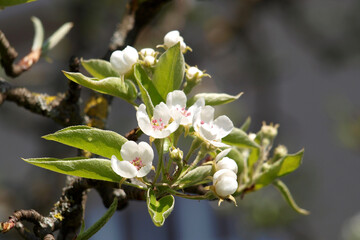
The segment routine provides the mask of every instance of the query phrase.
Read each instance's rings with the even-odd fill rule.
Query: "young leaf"
[[[51,158],[38,158],[22,159],[25,161],[36,166],[40,167],[56,172],[64,174],[86,178],[107,181],[115,182],[119,182],[123,179],[113,171],[111,167],[111,161],[108,159],[94,158],[88,159],[79,157],[77,158],[67,158],[63,159]]]
[[[295,154],[288,155],[285,157],[272,164],[269,169],[268,169],[258,177],[257,178],[255,188],[259,189],[273,182],[275,179],[285,175],[296,170],[300,165],[303,157],[304,150],[302,150]]]
[[[248,135],[242,130],[238,128],[234,128],[232,131],[232,132],[222,139],[222,142],[229,145],[240,147],[249,147],[258,148],[260,147],[257,143],[250,139]]]
[[[73,27],[73,23],[69,22],[68,22],[64,24],[47,39],[44,43],[42,47],[42,53],[45,54],[50,50],[56,46],[66,35],[71,29]]]
[[[52,134],[47,135],[42,138],[58,142],[67,145],[88,151],[94,154],[96,154],[110,159],[112,155],[115,155],[118,159],[122,160],[120,153],[121,146],[128,140],[120,135],[112,131],[104,130],[99,129],[86,126],[71,126],[58,131]]]
[[[85,240],[89,239],[96,233],[105,225],[115,212],[117,208],[118,201],[119,200],[115,197],[112,204],[111,205],[107,211],[98,221],[85,231],[80,233],[76,238],[76,240]]]
[[[44,29],[42,24],[40,20],[36,17],[31,17],[31,19],[33,23],[35,31],[34,39],[32,47],[32,51],[36,51],[41,49],[43,43],[44,37]]]
[[[106,78],[109,77],[120,77],[120,75],[112,66],[110,62],[100,59],[95,59],[83,60],[82,58],[81,63],[82,65],[86,70],[88,72],[94,77],[100,79]]]
[[[304,215],[309,215],[310,213],[310,212],[306,210],[299,207],[296,203],[291,194],[289,189],[287,187],[282,181],[277,179],[273,183],[275,187],[279,190],[289,205],[297,212]]]
[[[249,117],[247,117],[245,121],[240,128],[242,130],[245,132],[248,131],[249,128],[251,123],[251,118]]]
[[[204,98],[206,106],[207,105],[213,105],[211,106],[229,103],[234,101],[238,99],[243,93],[239,93],[239,94],[234,96],[222,93],[200,93],[196,95],[187,101],[187,106],[191,106],[192,105],[200,98]]]
[[[134,75],[138,86],[140,90],[142,100],[144,103],[146,107],[146,109],[150,117],[152,117],[153,116],[154,106],[152,102],[151,98],[148,92],[145,88],[142,83],[142,79],[148,78],[145,72],[139,64],[136,64],[134,68]]]
[[[87,77],[80,73],[76,73],[63,71],[63,72],[68,79],[86,87],[101,93],[108,94],[117,97],[119,97],[129,102],[133,102],[137,96],[137,91],[135,86],[132,81],[125,79],[124,82],[121,78],[115,77],[110,77],[103,79],[95,79]]]
[[[181,188],[190,187],[188,186],[196,185],[209,182],[212,181],[208,178],[207,177],[211,175],[212,171],[212,166],[210,165],[203,165],[205,166],[200,166],[190,171],[181,178],[176,181],[175,184],[179,186]]]
[[[156,199],[156,195],[152,189],[148,189],[146,199],[149,213],[154,224],[158,227],[162,226],[164,224],[165,220],[170,214],[172,211],[174,207],[175,200],[173,196],[172,195],[168,195],[158,200]]]
[[[163,99],[166,99],[168,93],[180,88],[183,79],[185,70],[184,58],[182,53],[180,49],[180,44],[178,43],[170,48],[165,52],[161,56],[157,64],[156,65],[153,78],[153,82],[155,87]]]

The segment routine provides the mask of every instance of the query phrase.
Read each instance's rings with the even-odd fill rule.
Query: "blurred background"
[[[227,114],[239,127],[249,115],[252,119],[251,131],[256,132],[261,126],[261,121],[280,123],[280,130],[275,144],[285,144],[292,154],[305,147],[304,163],[297,171],[283,178],[300,206],[311,211],[310,216],[299,216],[289,207],[275,189],[269,186],[238,201],[239,208],[225,203],[219,209],[216,202],[203,202],[187,200],[177,198],[174,210],[162,228],[155,227],[151,221],[144,202],[131,202],[125,210],[114,214],[110,222],[91,239],[145,239],[203,239],[298,240],[360,239],[360,193],[358,184],[360,180],[360,81],[360,3],[356,0],[237,0],[176,0],[166,5],[161,12],[141,33],[135,46],[139,50],[143,47],[154,47],[163,42],[163,36],[170,30],[178,29],[186,42],[193,50],[185,55],[186,62],[208,72],[213,77],[204,79],[195,91],[224,92],[235,95],[243,90],[244,95],[236,102],[217,108],[217,114]],[[35,15],[42,20],[47,37],[65,22],[74,22],[74,27],[69,34],[50,54],[51,63],[42,59],[29,71],[14,79],[6,78],[14,86],[24,86],[33,91],[51,94],[66,91],[67,81],[60,71],[68,69],[69,58],[73,55],[85,58],[102,58],[107,51],[109,40],[124,11],[126,1],[39,0],[33,3],[6,8],[0,12],[0,27],[21,58],[28,53],[32,45],[33,29],[30,17]],[[66,177],[22,162],[21,157],[68,157],[76,155],[76,150],[57,143],[49,142],[39,137],[62,128],[50,120],[32,113],[6,101],[0,108],[0,220],[5,220],[16,209],[35,209],[46,215],[59,196]],[[123,134],[136,126],[135,111],[121,99],[114,99],[107,128]],[[96,192],[90,192],[86,213],[86,225],[90,227],[106,210]],[[0,237],[0,239],[21,239],[15,230]],[[84,98],[88,90],[83,90]]]

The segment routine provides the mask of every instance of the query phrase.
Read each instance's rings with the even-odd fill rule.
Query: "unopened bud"
[[[177,149],[170,150],[170,158],[172,159],[176,162],[178,162],[176,163],[182,162],[183,158],[183,150],[182,152],[179,148],[175,148]]]
[[[274,123],[270,123],[270,125],[266,125],[264,121],[263,124],[263,125],[261,129],[261,132],[265,138],[268,138],[273,139],[277,136],[278,132],[278,130],[277,130],[279,126],[278,124],[274,125],[272,124]]]

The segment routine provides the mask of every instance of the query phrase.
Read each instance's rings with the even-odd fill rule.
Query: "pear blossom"
[[[228,117],[224,115],[220,116],[214,120],[214,108],[210,106],[205,106],[200,108],[201,109],[195,113],[193,120],[193,126],[195,131],[199,134],[201,138],[207,141],[211,144],[216,147],[228,147],[228,145],[221,143],[221,139],[226,136],[232,131],[233,127],[233,123]]]
[[[157,53],[154,49],[150,48],[143,48],[142,50],[141,48],[140,55],[141,55],[146,66],[152,66],[156,64],[156,59]]]
[[[168,32],[164,37],[164,45],[166,49],[167,49],[173,46],[179,42],[180,42],[180,48],[182,52],[185,52],[187,48],[187,47],[184,41],[183,37],[181,37],[179,31],[175,30]]]
[[[214,173],[213,180],[213,184],[215,191],[216,194],[221,197],[224,198],[232,194],[236,191],[238,187],[237,176],[234,172],[228,169],[222,169]]]
[[[114,172],[124,178],[142,177],[146,176],[150,171],[152,167],[152,163],[154,156],[153,150],[149,144],[145,142],[141,142],[138,144],[133,141],[128,141],[122,145],[120,152],[123,161],[119,161],[116,156],[113,155],[111,158],[111,166]]]
[[[181,121],[181,115],[172,116],[169,108],[165,103],[161,102],[161,103],[154,107],[153,118],[152,116],[151,120],[146,111],[146,106],[143,104],[140,105],[137,111],[136,115],[139,127],[145,134],[154,138],[162,139],[168,136],[175,131],[176,131],[179,126]]]
[[[137,62],[139,57],[136,49],[130,46],[127,46],[124,50],[120,51],[121,50],[117,50],[113,52],[110,58],[110,62],[113,67],[122,75],[126,74],[127,72],[131,70],[133,65]]]
[[[192,124],[193,119],[194,115],[199,109],[205,105],[205,101],[203,98],[199,98],[189,109],[186,109],[186,104],[187,100],[186,96],[184,92],[179,90],[176,90],[167,94],[166,104],[170,110],[173,117],[177,116],[175,115],[180,115],[181,119],[180,125],[187,126]]]

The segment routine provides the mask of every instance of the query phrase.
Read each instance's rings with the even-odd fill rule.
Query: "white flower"
[[[120,153],[124,161],[120,161],[113,155],[111,159],[111,164],[113,171],[122,177],[127,178],[139,177],[143,177],[149,173],[152,167],[152,163],[154,156],[153,150],[148,143],[144,142],[137,143],[133,141],[128,141],[122,145]]]
[[[140,54],[142,57],[144,61],[145,65],[150,66],[152,66],[156,64],[156,58],[157,52],[155,52],[155,50],[151,48],[143,48],[142,50],[141,48]]]
[[[181,37],[179,31],[175,30],[167,33],[164,37],[164,45],[166,49],[167,49],[173,46],[179,42],[180,42],[180,48],[182,52],[185,52],[187,47],[184,41],[183,37]]]
[[[181,119],[180,125],[187,126],[192,124],[193,119],[194,115],[199,109],[205,105],[205,101],[203,98],[199,98],[187,111],[186,106],[187,99],[186,96],[184,92],[179,90],[175,90],[175,91],[168,93],[167,97],[166,102],[167,105],[170,110],[173,117],[174,118],[178,115],[180,115]]]
[[[232,171],[228,169],[222,169],[214,173],[213,180],[213,185],[215,189],[216,194],[224,198],[232,194],[236,191],[238,187],[237,178],[236,174]]]
[[[154,108],[153,117],[150,119],[146,111],[146,106],[143,104],[140,105],[137,111],[136,115],[139,127],[145,134],[154,138],[158,138],[159,139],[164,138],[168,136],[175,131],[176,131],[180,124],[181,118],[179,115],[172,118],[170,109],[168,107],[165,103],[162,102]]]
[[[196,67],[191,67],[186,70],[186,76],[188,79],[201,78],[204,76],[204,73]]]
[[[193,121],[193,125],[195,132],[199,133],[200,137],[207,141],[211,144],[216,147],[228,147],[228,145],[221,143],[221,139],[226,136],[231,132],[233,128],[233,124],[231,120],[227,116],[223,115],[214,120],[214,108],[210,106],[205,106],[195,113]]]
[[[131,70],[133,65],[138,61],[138,53],[136,49],[130,46],[127,46],[124,50],[120,51],[121,50],[117,50],[113,52],[110,58],[110,62],[113,67],[122,75],[126,74],[127,72]]]

